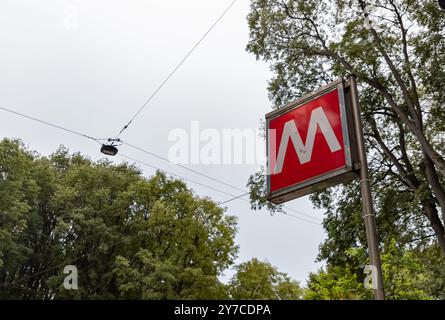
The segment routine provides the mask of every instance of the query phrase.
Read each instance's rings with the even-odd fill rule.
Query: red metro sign
[[[342,182],[347,182],[357,177],[357,165],[355,147],[355,136],[353,132],[349,87],[345,87],[343,80],[339,80],[297,100],[266,115],[268,162],[268,199],[272,202],[278,204]]]

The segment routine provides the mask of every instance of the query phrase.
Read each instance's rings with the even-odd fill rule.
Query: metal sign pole
[[[357,139],[358,159],[360,163],[360,185],[363,202],[363,217],[365,225],[369,254],[372,267],[373,266],[376,273],[372,278],[373,279],[374,297],[375,300],[384,300],[385,296],[384,293],[382,271],[379,250],[376,223],[372,200],[371,188],[370,184],[367,160],[362,126],[360,114],[360,109],[358,96],[356,76],[352,75],[349,77],[353,114],[354,126]]]

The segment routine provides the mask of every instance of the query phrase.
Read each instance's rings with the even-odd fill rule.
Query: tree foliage
[[[283,299],[293,299],[302,294],[298,284],[269,264],[255,260],[238,266],[234,265],[238,250],[235,240],[237,226],[236,217],[225,214],[224,209],[208,198],[199,197],[181,181],[170,178],[158,171],[147,180],[139,169],[129,164],[113,164],[107,161],[94,162],[79,154],[70,154],[64,146],[47,158],[25,149],[21,142],[4,139],[0,144],[0,299],[228,299],[232,297]],[[78,273],[78,290],[67,290],[63,285],[66,275],[62,272],[67,265],[76,266]],[[243,292],[244,285],[253,286],[257,276],[263,287],[271,291],[260,290],[251,296]],[[238,270],[232,284],[223,284],[220,279],[225,271],[234,267]]]
[[[380,240],[383,252],[390,252],[392,240],[405,250],[411,249],[426,250],[436,243],[445,256],[445,118],[444,114],[445,96],[445,15],[433,0],[338,0],[334,1],[296,0],[252,0],[248,21],[251,37],[246,49],[258,58],[269,62],[274,76],[269,83],[270,98],[276,108],[335,79],[353,74],[358,76],[360,99]],[[319,260],[325,260],[329,266],[346,269],[351,267],[351,258],[347,253],[349,249],[366,247],[366,239],[360,214],[362,209],[358,182],[344,186],[338,186],[311,196],[314,205],[326,211],[324,224],[328,237],[320,248]],[[257,176],[249,181],[252,190],[266,190],[260,184],[266,180]],[[253,207],[264,205],[264,193],[252,192]]]
[[[0,298],[80,298],[84,299],[109,298],[178,299],[223,298],[227,296],[223,285],[218,278],[222,272],[234,263],[238,248],[233,240],[237,229],[235,217],[224,214],[224,210],[209,199],[198,197],[181,181],[168,178],[165,174],[158,172],[149,179],[144,178],[136,167],[128,164],[114,165],[106,161],[93,162],[78,154],[70,155],[64,147],[49,157],[43,157],[25,150],[19,142],[4,140],[0,145],[0,262]],[[62,268],[67,265],[75,265],[79,273],[79,290],[65,290],[62,285],[65,275]]]
[[[233,299],[242,300],[297,300],[302,299],[304,292],[299,283],[291,279],[284,273],[279,272],[276,267],[272,266],[270,263],[260,261],[255,258],[247,262],[241,264],[236,267],[236,273],[230,283],[230,294]]]
[[[445,299],[445,284],[444,269],[445,259],[441,255],[440,250],[436,245],[424,250],[414,249],[403,249],[393,240],[390,244],[388,249],[382,256],[382,264],[386,299],[397,300],[414,299],[418,300],[429,299]],[[347,254],[352,262],[342,266],[329,265],[315,273],[310,273],[305,299],[325,300],[336,299],[346,299],[350,300],[363,299],[373,299],[372,290],[366,289],[364,284],[369,282],[370,273],[364,273],[363,266],[369,264],[365,250],[358,248],[348,250]]]

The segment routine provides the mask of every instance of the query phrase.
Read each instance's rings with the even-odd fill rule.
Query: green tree
[[[24,244],[22,235],[23,231],[27,226],[27,213],[29,209],[28,200],[32,200],[36,194],[36,187],[28,177],[27,172],[31,165],[32,161],[32,155],[21,151],[21,144],[16,141],[4,141],[0,146],[0,251],[0,268],[8,269],[13,268],[23,263],[26,255],[30,253],[30,249]]]
[[[236,273],[231,280],[229,286],[230,295],[233,299],[258,300],[262,299],[283,300],[297,300],[302,299],[304,292],[299,283],[291,279],[287,274],[279,272],[276,267],[267,262],[262,262],[255,258],[251,260],[241,264],[236,267]]]
[[[359,281],[359,277],[356,271],[347,266],[345,267],[340,267],[330,266],[325,270],[321,269],[316,273],[310,273],[308,283],[308,287],[306,292],[305,299],[310,300],[354,300],[369,299],[372,295],[372,291],[366,291],[362,282]]]
[[[390,243],[387,250],[382,256],[382,264],[384,279],[385,294],[387,299],[443,299],[445,292],[445,285],[444,268],[445,258],[441,257],[440,249],[436,246],[432,246],[424,250],[399,248],[395,240]],[[369,281],[365,278],[371,274],[364,274],[364,265],[370,264],[364,249],[349,249],[347,253],[351,260],[346,266],[334,266],[330,265],[325,268],[310,274],[305,298],[319,300],[342,299],[372,299],[372,290],[365,288],[364,283]]]
[[[0,144],[0,283],[0,298],[47,299],[71,298],[88,299],[118,299],[122,298],[145,299],[207,299],[228,297],[226,288],[218,279],[224,269],[233,264],[238,248],[235,244],[236,218],[225,214],[223,209],[209,199],[197,197],[182,181],[169,178],[159,171],[148,179],[143,177],[140,170],[129,164],[116,165],[106,161],[93,162],[79,154],[71,154],[63,147],[47,158],[25,150],[20,142],[4,140]],[[65,265],[75,265],[78,270],[79,290],[66,290],[63,286],[63,270]]]
[[[372,1],[352,0],[324,1],[300,0],[252,0],[249,17],[250,41],[246,49],[270,64],[275,77],[269,82],[269,92],[275,108],[337,78],[353,74],[358,76],[363,119],[380,236],[384,246],[388,246],[394,237],[401,244],[417,239],[418,246],[429,246],[433,236],[445,256],[445,189],[444,185],[445,171],[445,118],[443,114],[445,81],[445,16],[434,0],[376,0]],[[321,249],[319,258],[339,265],[348,261],[346,249],[366,245],[363,224],[360,218],[361,204],[358,183],[314,194],[312,198],[315,205],[327,211],[324,223],[328,236]],[[264,188],[257,185],[265,182],[260,173],[250,179],[253,206],[264,206]]]

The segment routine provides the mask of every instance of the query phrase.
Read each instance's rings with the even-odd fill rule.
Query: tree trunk
[[[440,183],[440,181],[437,175],[437,173],[431,160],[425,155],[424,156],[425,160],[424,161],[425,168],[424,169],[427,179],[431,186],[433,194],[434,194],[436,198],[441,209],[442,215],[442,223],[445,224],[445,193]]]
[[[445,178],[445,161],[441,155],[436,151],[427,139],[424,134],[420,129],[415,128],[411,130],[418,140],[421,146],[423,151],[434,164],[436,167],[438,172]]]
[[[429,220],[431,224],[431,226],[435,234],[443,256],[445,256],[445,230],[442,224],[438,215],[438,214],[437,210],[433,202],[428,200],[423,200],[422,202],[425,215],[426,215]]]

